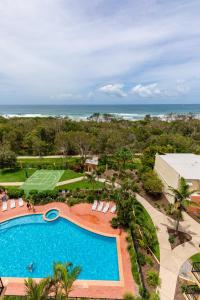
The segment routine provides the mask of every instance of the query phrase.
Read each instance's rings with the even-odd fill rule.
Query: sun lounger
[[[10,202],[10,207],[11,209],[16,207],[16,204],[14,199],[11,199]]]
[[[103,209],[103,211],[102,209],[103,213],[105,213],[109,210],[110,204],[108,203],[107,202]]]
[[[19,207],[22,207],[24,204],[23,200],[24,199],[20,198],[18,200]]]
[[[97,211],[100,211],[98,212],[102,211],[104,203],[102,202],[100,202],[98,206]]]
[[[113,205],[111,209],[110,210],[111,213],[115,213],[116,211],[116,205]]]
[[[6,211],[7,209],[7,203],[8,202],[4,201],[2,203],[2,211]]]
[[[98,200],[95,200],[92,206],[92,209],[93,211],[97,209],[98,202],[96,201]]]

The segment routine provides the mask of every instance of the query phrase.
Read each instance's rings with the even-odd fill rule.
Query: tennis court
[[[47,190],[53,190],[60,179],[64,172],[63,170],[38,170],[30,177],[29,177],[21,187],[25,192],[29,192],[31,190],[36,190],[40,191]]]

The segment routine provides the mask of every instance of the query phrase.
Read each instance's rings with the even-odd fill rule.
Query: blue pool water
[[[52,220],[58,217],[59,213],[60,212],[56,209],[51,209],[53,210],[49,210],[45,215],[45,216],[48,220]]]
[[[89,280],[119,280],[118,261],[116,239],[113,237],[107,237],[93,233],[80,227],[61,217],[53,222],[47,222],[43,220],[43,215],[30,215],[13,219],[0,224],[0,277],[29,277],[40,278],[48,276],[52,273],[52,266],[54,262],[71,262],[75,265],[81,266],[82,271],[78,279]],[[26,267],[33,262],[34,269],[31,274]]]

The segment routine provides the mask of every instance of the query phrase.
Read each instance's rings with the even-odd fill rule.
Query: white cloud
[[[126,95],[126,94],[123,90],[124,85],[122,84],[110,84],[103,86],[98,89],[99,91],[112,96],[123,97],[127,96]]]
[[[184,84],[178,84],[177,91],[180,95],[186,88],[182,86],[188,83],[192,88],[186,93],[199,89],[200,67],[200,20],[199,16],[200,6],[200,0],[181,1],[133,0],[116,1],[100,0],[15,0],[0,0],[0,86],[5,85],[0,90],[0,104],[9,103],[29,102],[33,104],[44,99],[48,103],[50,95],[58,95],[51,98],[70,102],[74,94],[87,95],[91,91],[107,82],[124,82],[129,86],[131,82],[153,82],[159,85],[151,87],[144,85],[137,87],[136,92],[144,96],[148,95],[159,96],[159,91],[163,94],[163,87],[165,92],[171,89],[165,84],[174,85],[179,78]],[[111,95],[120,101],[120,97],[124,97],[126,93],[122,87],[111,84],[103,92]],[[93,96],[79,97],[80,103]],[[73,91],[72,95],[61,91]],[[105,101],[101,95],[100,100]]]
[[[139,84],[132,88],[131,93],[132,93],[139,96],[144,97],[150,97],[161,96],[163,93],[159,87],[157,83],[151,83],[153,84],[143,85]]]

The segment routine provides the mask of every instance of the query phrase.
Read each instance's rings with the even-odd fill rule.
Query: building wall
[[[157,155],[156,156],[154,169],[157,174],[162,181],[164,185],[164,191],[169,202],[173,203],[174,199],[175,198],[167,193],[171,193],[169,186],[173,187],[174,188],[178,188],[179,184],[180,177],[178,173],[169,165],[163,160],[161,156]]]

